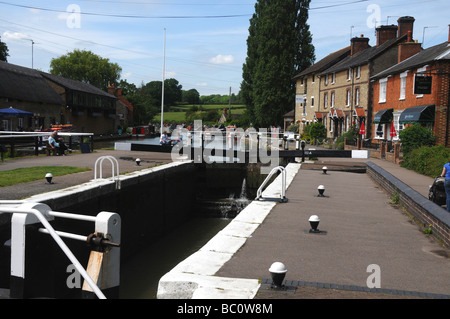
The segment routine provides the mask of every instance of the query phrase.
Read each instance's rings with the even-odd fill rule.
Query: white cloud
[[[232,55],[222,55],[220,54],[210,59],[209,62],[216,64],[226,64],[233,63],[234,61],[234,56]]]
[[[202,82],[194,84],[197,86],[206,87],[208,84],[205,82]]]
[[[169,78],[173,78],[178,74],[174,71],[166,71],[165,73],[165,77],[166,79]]]
[[[30,37],[25,34],[17,32],[11,32],[7,31],[3,33],[2,37],[7,40],[15,40],[30,39],[28,38]]]

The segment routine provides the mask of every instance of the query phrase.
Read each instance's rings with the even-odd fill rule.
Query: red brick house
[[[399,51],[398,64],[371,77],[373,84],[373,102],[372,133],[370,137],[373,141],[397,139],[399,133],[405,126],[418,123],[430,128],[437,137],[437,143],[445,146],[449,146],[450,127],[448,110],[450,97],[449,92],[450,62],[450,34],[449,41],[423,50],[420,44],[412,40],[410,35],[407,42],[400,44]],[[431,80],[431,84],[420,87],[426,91],[419,91],[418,80]],[[397,133],[397,137],[390,137],[392,122]]]

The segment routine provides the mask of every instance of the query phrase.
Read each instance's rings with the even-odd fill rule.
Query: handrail
[[[116,158],[112,156],[102,156],[97,159],[95,163],[94,174],[94,178],[96,181],[97,177],[97,164],[99,163],[100,168],[99,177],[100,179],[104,178],[102,176],[102,165],[104,160],[107,159],[111,162],[112,168],[112,179],[116,178],[116,189],[120,189],[119,167],[119,164]],[[114,172],[114,168],[117,168],[116,169],[116,176],[115,178]],[[114,162],[117,166],[115,167]]]
[[[47,220],[43,213],[39,211],[33,202],[28,204],[24,204],[17,208],[15,207],[7,207],[3,206],[0,208],[0,212],[4,213],[19,214],[30,214],[35,216],[39,220],[46,230],[53,238],[58,245],[73,264],[80,274],[83,277],[99,299],[107,299],[103,293],[88,274],[81,264],[73,254],[68,247]]]
[[[267,198],[263,198],[262,193],[263,189],[265,186],[276,172],[281,172],[282,178],[281,192],[279,201],[284,202],[288,201],[287,200],[285,196],[286,192],[286,171],[284,167],[283,166],[280,166],[273,168],[261,185],[258,189],[257,191],[257,195],[256,200],[264,200],[264,199],[268,200]]]

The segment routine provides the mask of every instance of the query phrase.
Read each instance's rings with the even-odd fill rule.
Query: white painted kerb
[[[256,294],[260,286],[259,279],[243,279],[218,277],[214,276],[222,267],[243,245],[264,220],[277,203],[268,201],[253,201],[232,220],[229,224],[198,251],[181,262],[159,280],[157,299],[252,299]],[[272,198],[279,197],[281,192],[281,174],[265,189],[263,197]],[[291,163],[286,168],[286,188],[290,185],[301,165]]]

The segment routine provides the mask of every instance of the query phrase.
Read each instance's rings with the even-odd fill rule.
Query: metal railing
[[[99,299],[106,299],[106,297],[62,239],[61,237],[69,238],[86,242],[88,237],[80,235],[57,231],[48,223],[56,217],[95,222],[96,227],[108,232],[108,224],[114,225],[117,229],[115,232],[114,240],[120,240],[120,216],[114,213],[103,212],[95,216],[90,216],[57,212],[51,211],[50,207],[44,204],[19,201],[0,201],[0,213],[8,213],[13,214],[11,221],[12,225],[11,229],[11,275],[21,278],[25,278],[25,225],[38,223],[40,222],[44,228],[39,228],[39,232],[49,234],[76,268],[76,269]]]
[[[119,164],[116,158],[112,156],[102,156],[97,159],[95,163],[94,174],[94,178],[95,180],[99,179],[103,179],[103,164],[104,160],[109,160],[111,164],[112,174],[112,179],[116,181],[116,189],[120,189],[121,188],[120,181],[119,168]],[[99,177],[97,177],[97,167],[99,164]],[[115,169],[116,171],[116,176],[115,173]]]
[[[261,185],[258,189],[257,192],[256,200],[273,200],[281,202],[287,202],[286,193],[286,171],[284,167],[283,166],[279,166],[274,168],[273,168]],[[265,186],[270,181],[273,176],[273,175],[278,172],[282,173],[281,174],[281,189],[280,198],[264,198],[262,194]]]

